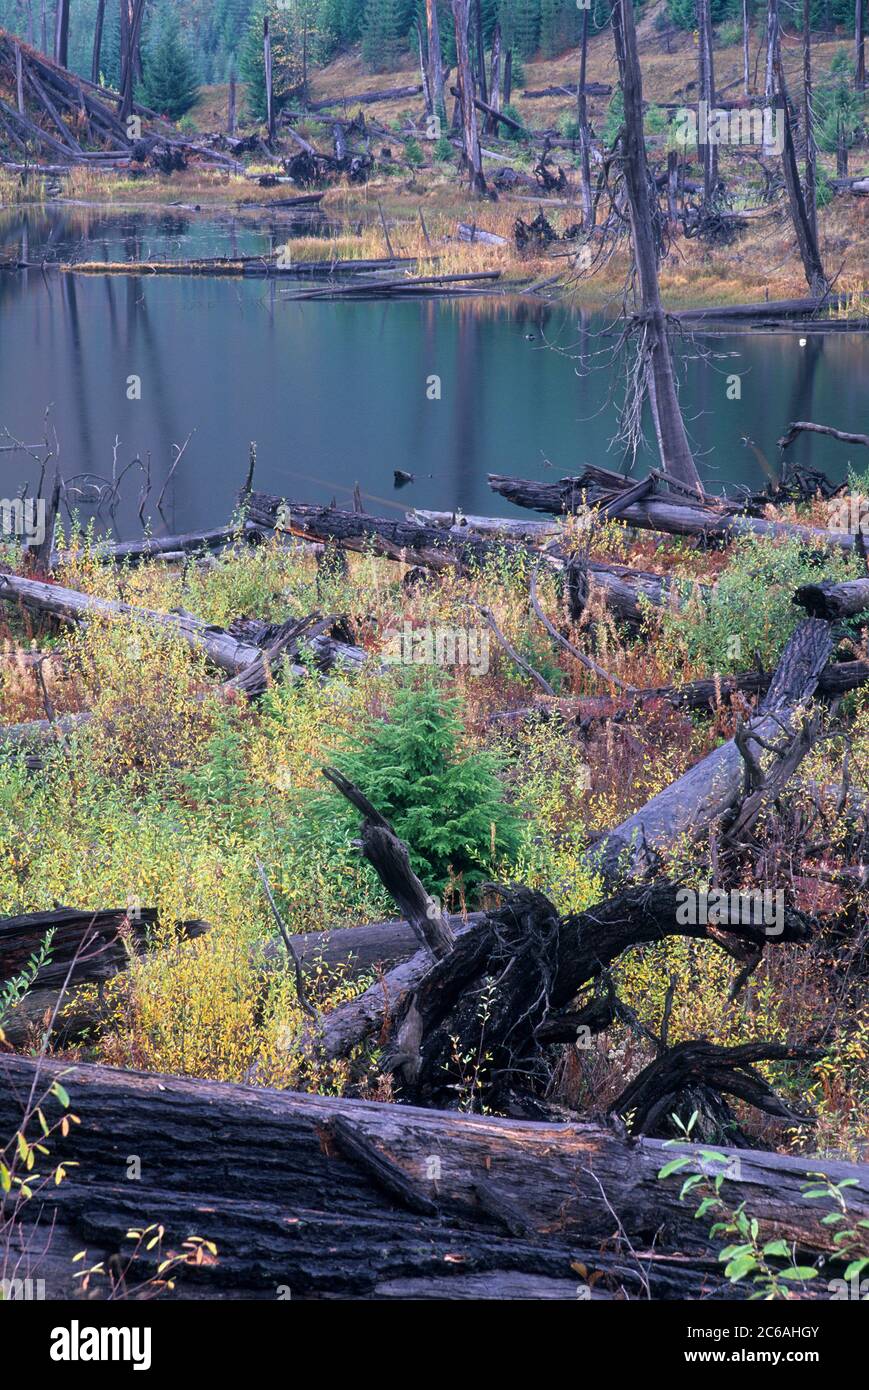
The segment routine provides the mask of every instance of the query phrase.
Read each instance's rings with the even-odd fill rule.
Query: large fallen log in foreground
[[[23,1239],[51,1299],[75,1294],[73,1256],[86,1247],[92,1260],[130,1255],[129,1229],[157,1222],[166,1228],[165,1249],[176,1249],[192,1233],[217,1243],[217,1262],[174,1273],[180,1297],[201,1297],[308,1298],[560,1298],[629,1296],[661,1299],[748,1296],[753,1286],[724,1284],[705,1220],[694,1220],[695,1202],[678,1200],[685,1173],[660,1181],[656,1174],[675,1152],[654,1140],[629,1141],[616,1129],[594,1124],[540,1124],[313,1096],[80,1065],[41,1064],[12,1056],[0,1058],[0,1143],[20,1130],[25,1101],[60,1078],[80,1123],[50,1137],[48,1163],[76,1162],[61,1185],[45,1184],[26,1207]],[[723,1197],[732,1210],[743,1200],[765,1238],[792,1242],[802,1264],[833,1251],[834,1227],[821,1223],[831,1205],[804,1199],[808,1171],[823,1170],[833,1182],[855,1180],[845,1191],[852,1223],[869,1215],[868,1170],[853,1165],[749,1151],[725,1151]],[[43,1105],[50,1124],[64,1113],[51,1097]],[[140,1158],[140,1181],[127,1179],[129,1155]],[[701,1152],[689,1146],[683,1149],[700,1172]],[[140,1264],[130,1276],[133,1283],[147,1273]]]
[[[650,496],[617,508],[618,518],[631,526],[674,534],[728,542],[742,535],[779,539],[795,539],[818,550],[834,547],[848,551],[855,549],[856,537],[852,531],[818,528],[765,520],[738,510],[735,504],[722,501],[720,508],[696,505],[674,497]],[[584,506],[597,506],[618,501],[618,489],[602,489],[595,471],[589,469],[586,474],[565,478],[550,484],[492,474],[488,475],[489,487],[515,505],[554,515],[566,514]]]

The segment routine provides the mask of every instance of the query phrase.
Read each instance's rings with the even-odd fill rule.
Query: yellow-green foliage
[[[164,612],[179,606],[216,625],[247,615],[275,622],[316,611],[344,614],[371,659],[362,672],[278,679],[255,704],[226,697],[204,659],[165,628],[125,618],[37,639],[41,650],[55,649],[45,674],[57,713],[88,711],[91,717],[55,745],[41,748],[42,770],[29,773],[13,751],[0,755],[0,913],[14,914],[68,902],[82,908],[155,907],[161,919],[150,951],[108,988],[99,1056],[120,1064],[231,1080],[342,1091],[349,1069],[318,1058],[281,946],[264,970],[264,946],[279,940],[255,867],[260,859],[290,930],[308,932],[388,917],[395,907],[358,854],[352,817],[320,834],[308,808],[325,791],[321,772],[360,731],[390,716],[397,672],[381,662],[386,636],[402,626],[484,627],[479,606],[490,608],[504,637],[573,700],[590,697],[593,716],[610,692],[601,680],[552,642],[529,611],[527,568],[506,550],[470,576],[448,571],[408,590],[401,582],[406,567],[363,554],[350,557],[349,572],[301,547],[236,545],[216,561],[111,568],[97,560],[93,533],[74,531],[56,580],[90,594]],[[616,722],[499,722],[500,712],[529,706],[539,693],[492,637],[485,679],[460,666],[437,673],[445,694],[458,700],[463,755],[494,749],[502,756],[504,796],[520,819],[519,847],[511,863],[495,852],[498,876],[541,889],[564,914],[591,908],[605,890],[585,859],[590,837],[623,819],[703,756],[721,735],[720,724],[662,707]],[[670,1041],[705,1035],[722,1042],[803,1037],[841,1017],[842,1002],[810,953],[771,948],[736,1002],[727,1002],[738,964],[710,942],[674,938],[625,954],[612,969],[618,994],[652,1030],[660,1028],[671,980]],[[726,670],[726,637],[735,623],[744,636],[749,664],[757,645],[771,665],[786,636],[784,609],[803,560],[786,548],[749,543],[713,560],[723,577],[711,604],[651,616],[641,640],[623,633],[594,598],[595,656],[602,665],[638,686],[661,683],[669,671],[709,661]],[[851,1151],[867,1102],[859,1076],[867,1024],[848,1017],[834,1036],[834,1060],[800,1073],[769,1071],[780,1089],[810,1087],[819,1110],[821,1142]],[[594,552],[691,581],[706,577],[705,564],[681,542],[643,542],[638,556],[621,523],[596,524],[580,514],[568,526]],[[614,1096],[650,1055],[648,1045],[620,1025],[595,1040],[594,1073],[583,1073],[590,1097]],[[0,715],[5,722],[42,717],[42,695],[28,664],[3,662]],[[699,888],[710,878],[708,846],[674,844],[660,870]],[[869,698],[849,696],[852,780],[869,764]],[[844,743],[832,737],[817,744],[801,775],[822,785],[840,780]],[[311,987],[318,1007],[327,1010],[371,983],[320,969]],[[570,629],[556,581],[542,574],[537,588],[544,611],[581,647],[588,645],[585,624]],[[195,942],[179,938],[177,924],[196,917],[212,928]],[[15,615],[5,639],[10,650],[28,646],[29,631]],[[845,845],[846,822],[827,806],[831,848]],[[833,557],[813,577],[841,577],[851,565]],[[769,862],[783,863],[773,818],[765,851]]]

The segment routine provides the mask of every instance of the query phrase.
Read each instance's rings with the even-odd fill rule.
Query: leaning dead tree
[[[819,247],[816,215],[814,137],[811,125],[811,55],[809,31],[806,32],[804,51],[804,77],[805,91],[804,116],[807,153],[805,183],[801,181],[793,134],[792,113],[782,58],[778,10],[774,0],[770,0],[769,21],[771,28],[768,38],[770,58],[775,86],[774,100],[778,105],[783,138],[782,165],[790,212],[806,280],[812,296],[822,297],[829,293],[830,283],[824,269]]]
[[[634,269],[639,292],[640,308],[634,320],[640,336],[637,391],[647,390],[663,471],[678,481],[700,489],[700,481],[687,436],[678,400],[674,367],[660,295],[658,271],[661,232],[659,215],[646,155],[643,120],[643,95],[632,0],[611,0],[612,25],[624,102],[624,123],[621,135],[621,164],[629,207]],[[638,418],[636,406],[630,412]]]

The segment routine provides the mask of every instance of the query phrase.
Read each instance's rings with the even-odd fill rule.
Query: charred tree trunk
[[[865,25],[864,10],[865,0],[855,0],[855,91],[861,91],[865,90]]]
[[[807,193],[801,184],[790,115],[790,105],[779,44],[776,48],[776,68],[783,135],[782,163],[790,211],[806,279],[811,295],[821,297],[829,292],[829,282],[825,273],[819,250],[816,226],[816,219],[812,217],[807,200]],[[814,167],[812,163],[812,177],[814,177]]]
[[[580,62],[577,95],[577,111],[580,166],[583,228],[590,230],[594,223],[591,183],[590,156],[590,140],[587,109],[586,76],[590,10],[584,7],[582,17],[582,25],[580,51]]]
[[[145,0],[121,0],[121,99],[118,115],[122,125],[128,121],[132,113],[142,24],[144,15]]]
[[[816,169],[817,153],[814,130],[814,112],[811,53],[811,0],[803,0],[802,20],[803,24],[803,81],[804,103],[805,165],[805,202],[807,219],[814,244],[818,246],[817,205],[817,186]]]
[[[57,0],[54,55],[55,62],[64,68],[68,67],[70,0]]]
[[[458,99],[461,111],[464,160],[471,189],[478,194],[486,194],[486,185],[483,173],[474,94],[474,86],[470,66],[468,46],[469,20],[469,0],[451,0],[456,36]]]
[[[613,31],[624,98],[625,121],[622,142],[624,176],[628,193],[634,261],[639,284],[643,322],[641,350],[646,358],[646,381],[663,470],[678,481],[700,488],[700,481],[688,441],[678,401],[673,363],[660,296],[658,276],[658,251],[655,234],[656,207],[652,203],[652,184],[647,163],[644,138],[642,85],[632,4],[627,0],[612,0]]]
[[[512,65],[513,51],[510,47],[506,53],[504,65],[503,94],[503,104],[506,108],[510,103],[512,94]]]
[[[838,583],[825,582],[803,586],[796,591],[793,601],[804,608],[809,615],[834,622],[863,613],[869,614],[869,577]]]

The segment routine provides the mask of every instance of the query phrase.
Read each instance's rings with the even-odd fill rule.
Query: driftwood
[[[845,550],[855,549],[855,535],[849,531],[816,528],[772,521],[746,514],[734,503],[722,499],[718,509],[696,505],[675,497],[650,496],[622,507],[619,516],[629,525],[673,534],[693,536],[707,540],[731,541],[741,535],[775,538],[794,538],[819,550],[833,546]],[[584,505],[594,506],[618,497],[618,488],[601,488],[594,470],[587,470],[585,474],[549,484],[489,474],[489,486],[500,495],[519,506],[556,515],[567,513]]]
[[[694,1203],[678,1201],[683,1176],[659,1181],[656,1174],[675,1152],[650,1138],[630,1141],[611,1127],[592,1124],[538,1124],[304,1095],[76,1064],[71,1066],[7,1057],[0,1059],[0,1135],[12,1135],[20,1128],[25,1099],[60,1078],[80,1123],[50,1138],[51,1161],[77,1162],[61,1185],[46,1184],[25,1209],[21,1235],[51,1298],[70,1298],[77,1289],[73,1256],[86,1247],[94,1259],[131,1250],[126,1231],[155,1222],[166,1227],[166,1248],[177,1249],[191,1232],[217,1243],[217,1262],[177,1271],[177,1297],[221,1298],[228,1296],[315,1298],[563,1298],[739,1296],[752,1288],[724,1283],[706,1222],[694,1220]],[[869,1213],[866,1170],[836,1161],[728,1150],[723,1197],[733,1208],[746,1199],[765,1239],[784,1238],[809,1259],[832,1252],[834,1227],[822,1225],[827,1205],[803,1197],[808,1172],[822,1168],[833,1183],[855,1178],[846,1200],[854,1224]],[[255,1200],[239,1188],[238,1174],[250,1165],[252,1134],[257,1144]],[[127,1154],[141,1158],[141,1181],[125,1180]],[[44,1106],[51,1124],[63,1113],[51,1099]],[[699,1170],[700,1152],[688,1145],[683,1151]],[[178,1154],[190,1149],[197,1162],[179,1163]]]
[[[790,423],[786,432],[778,441],[779,448],[784,450],[790,446],[800,433],[805,432],[815,433],[832,437],[843,442],[861,445],[869,447],[869,435],[841,431],[832,427],[805,421],[795,421]]]

